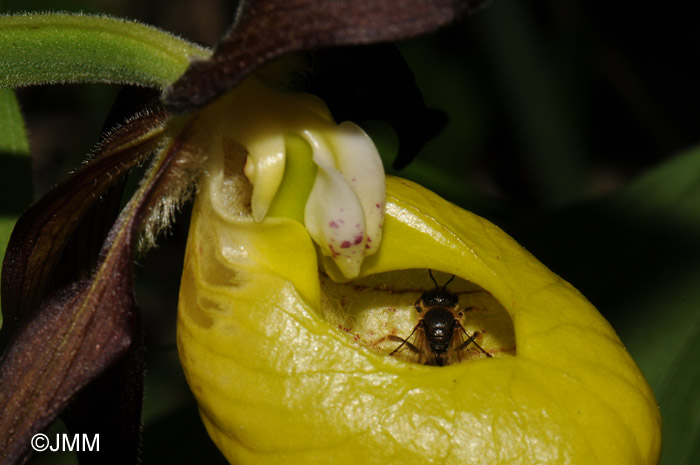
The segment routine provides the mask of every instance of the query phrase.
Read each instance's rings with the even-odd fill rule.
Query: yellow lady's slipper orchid
[[[182,280],[178,318],[178,346],[182,364],[209,434],[231,464],[427,464],[656,464],[660,448],[660,416],[648,384],[610,326],[579,292],[555,275],[493,224],[453,205],[414,183],[388,177],[382,244],[372,256],[365,258],[351,282],[340,264],[325,256],[319,261],[313,240],[296,214],[280,212],[256,222],[254,193],[244,172],[245,152],[224,143],[222,150],[213,151],[195,203]],[[423,290],[433,286],[427,270],[435,270],[439,284],[454,274],[457,278],[449,287],[459,294],[467,333],[479,332],[479,343],[493,358],[479,357],[442,367],[418,365],[408,357],[389,356],[399,343],[386,340],[387,334],[407,339],[418,318],[412,304]]]

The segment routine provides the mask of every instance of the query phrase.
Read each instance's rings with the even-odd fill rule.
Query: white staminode
[[[255,187],[252,194],[251,205],[254,219],[257,223],[263,220],[283,179],[285,166],[285,143],[283,133],[271,134],[263,138],[256,138],[250,141],[246,147],[249,153],[245,169],[245,175]]]

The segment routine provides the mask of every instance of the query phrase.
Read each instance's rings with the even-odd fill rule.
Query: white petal
[[[365,229],[365,216],[361,202],[351,185],[334,165],[334,157],[328,145],[320,138],[309,131],[304,131],[303,135],[312,147],[314,153],[313,157],[318,166],[318,174],[305,208],[305,225],[314,241],[319,245],[323,254],[332,258],[345,277],[358,276],[365,253],[366,238]]]
[[[380,157],[374,144],[367,134],[358,126],[350,122],[344,122],[338,126],[332,137],[327,138],[335,156],[336,166],[344,178],[349,182],[359,199],[364,213],[366,230],[365,255],[373,254],[378,248],[381,238],[381,231],[384,214],[385,196],[385,175]]]

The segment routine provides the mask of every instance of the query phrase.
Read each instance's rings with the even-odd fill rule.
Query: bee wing
[[[393,355],[397,353],[401,353],[401,357],[415,363],[424,364],[428,359],[427,353],[428,353],[427,339],[425,337],[425,332],[421,324],[418,324],[406,339],[396,336],[391,335],[386,337],[389,340],[401,342],[389,355]]]
[[[449,363],[459,362],[473,358],[475,356],[471,350],[469,350],[470,346],[490,358],[493,356],[483,349],[475,340],[479,333],[478,331],[471,335],[469,335],[459,321],[457,323],[457,327],[453,339],[447,354]]]
[[[458,363],[465,360],[469,359],[470,355],[468,350],[466,350],[469,344],[465,344],[465,334],[468,339],[468,335],[461,324],[457,323],[457,327],[453,333],[453,337],[447,350],[445,356],[446,364]]]
[[[418,358],[417,363],[422,364],[432,364],[434,356],[431,351],[423,327],[419,327],[417,331],[415,331],[415,336],[413,342],[414,345],[417,350],[417,354]]]

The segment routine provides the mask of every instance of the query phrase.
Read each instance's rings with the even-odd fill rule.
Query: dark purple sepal
[[[163,100],[168,110],[180,113],[202,107],[235,87],[241,80],[263,64],[289,52],[312,50],[331,47],[393,41],[409,38],[432,31],[455,20],[470,9],[482,4],[483,0],[287,0],[242,0],[233,28],[219,44],[211,58],[193,62],[181,78],[166,90]]]

